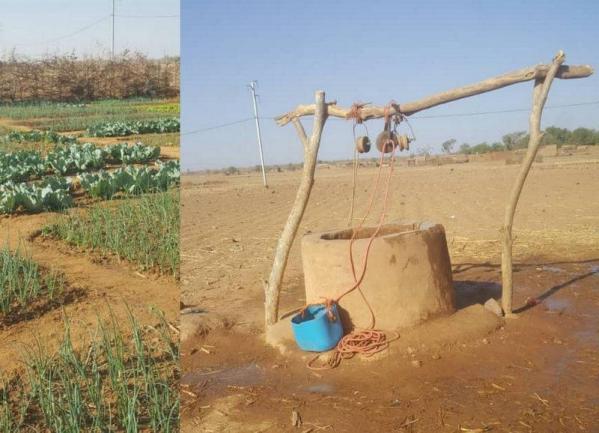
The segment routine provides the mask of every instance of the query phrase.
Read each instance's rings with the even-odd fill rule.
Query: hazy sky
[[[183,131],[190,131],[252,117],[251,102],[246,84],[251,80],[258,80],[261,116],[274,116],[293,109],[297,104],[313,102],[314,91],[321,88],[341,105],[349,106],[356,100],[384,105],[392,99],[400,103],[523,67],[550,61],[560,48],[566,52],[566,63],[599,65],[599,2],[593,1],[430,1],[284,1],[264,0],[252,1],[182,0],[182,109]],[[183,137],[183,166],[188,169],[254,165],[259,163],[253,121]],[[427,145],[437,150],[441,142],[450,137],[472,144],[497,141],[507,132],[528,129],[528,112],[467,117],[425,118],[411,120],[417,139],[415,151]],[[440,115],[530,107],[532,83],[525,83],[422,112],[421,116]],[[271,164],[302,160],[302,151],[293,126],[277,127],[272,119],[262,121],[266,163]],[[547,105],[559,105],[599,100],[599,75],[581,80],[555,80]],[[320,154],[321,159],[351,158],[353,148],[350,122],[330,120],[325,127]],[[545,110],[543,124],[574,128],[580,126],[599,128],[599,104],[577,107]],[[381,122],[369,122],[371,136],[379,132]],[[311,117],[304,120],[305,129],[311,128]]]
[[[62,53],[74,50],[78,54],[90,54],[109,53],[111,45],[112,19],[108,16],[112,13],[112,0],[0,0],[0,53],[4,55],[14,48],[18,54],[37,56],[47,53]],[[134,51],[140,51],[152,57],[159,57],[179,54],[179,0],[116,0],[115,37],[115,48],[117,52],[127,49]],[[174,16],[169,18],[156,16]]]

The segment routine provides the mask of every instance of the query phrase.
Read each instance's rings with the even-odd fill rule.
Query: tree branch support
[[[309,140],[299,119],[292,119],[300,140],[304,146],[304,161],[302,178],[296,196],[294,203],[278,242],[272,269],[268,281],[265,286],[265,320],[268,327],[278,321],[278,313],[280,293],[280,289],[290,251],[305,210],[308,202],[314,181],[314,176],[322,132],[327,118],[327,105],[325,101],[325,92],[317,91],[315,97],[316,101],[315,105],[314,122],[311,136]]]
[[[565,59],[565,54],[561,50],[553,60],[552,64],[544,77],[535,79],[533,91],[533,103],[529,121],[529,142],[526,155],[523,161],[515,183],[512,189],[509,200],[506,206],[504,218],[504,224],[501,230],[502,234],[502,307],[507,318],[512,315],[513,281],[512,265],[513,267],[512,250],[513,243],[512,234],[512,227],[517,205],[526,179],[533,163],[542,139],[541,126],[541,119],[544,106],[546,102],[551,85]]]

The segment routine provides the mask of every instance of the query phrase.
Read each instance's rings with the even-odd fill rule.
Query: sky
[[[38,57],[48,54],[57,54],[74,52],[78,55],[106,55],[110,53],[112,36],[112,0],[0,0],[0,54],[4,56],[11,53],[13,48],[17,54]],[[116,0],[115,35],[115,52],[121,52],[125,50],[141,52],[153,58],[176,55],[180,53],[179,24],[179,0]]]
[[[599,2],[593,1],[452,1],[311,1],[257,0],[253,1],[181,0],[182,109],[182,165],[185,170],[258,165],[259,161],[254,122],[246,121],[231,126],[192,133],[198,130],[253,117],[252,106],[247,84],[257,79],[262,132],[266,165],[302,161],[302,148],[292,125],[279,127],[269,118],[289,111],[299,104],[313,103],[315,90],[325,90],[327,99],[346,107],[357,101],[384,105],[393,100],[400,103],[416,100],[431,94],[539,63],[549,63],[558,50],[564,49],[568,64],[588,64],[599,68]],[[422,117],[427,116],[453,116],[466,113],[530,108],[533,83],[527,82],[427,110],[411,119],[416,138],[413,151],[438,151],[443,140],[455,138],[459,144],[501,141],[501,137],[508,132],[528,129],[528,112],[449,117]],[[599,101],[599,76],[595,74],[583,80],[555,80],[546,106]],[[353,154],[352,125],[349,121],[329,119],[321,143],[320,160],[349,159]],[[574,107],[546,109],[543,115],[543,126],[599,128],[599,104]],[[382,128],[382,122],[372,121],[367,123],[372,140]],[[307,132],[311,129],[312,117],[302,119]]]

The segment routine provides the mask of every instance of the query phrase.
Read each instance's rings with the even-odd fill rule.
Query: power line
[[[461,113],[447,114],[431,115],[417,116],[411,117],[414,119],[441,118],[452,117],[465,117],[481,115],[493,114],[497,114],[519,112],[529,112],[531,108],[521,108],[517,109],[511,109],[491,111]],[[543,107],[546,109],[564,108],[589,105],[595,105],[599,104],[599,101],[589,101],[591,102],[586,102],[570,104],[566,104],[549,106]]]
[[[179,15],[115,15],[116,17],[125,18],[178,18],[181,16]]]
[[[227,123],[217,125],[209,127],[199,129],[185,132],[181,133],[181,135],[189,135],[203,132],[211,130],[218,129],[250,121],[254,121],[254,117],[249,117],[251,118],[247,118]]]
[[[110,18],[113,15],[107,15],[95,21],[68,34],[62,36],[47,40],[43,42],[19,44],[14,44],[17,46],[28,46],[41,45],[45,45],[57,42],[61,40],[69,38],[85,31]]]
[[[111,16],[112,20],[112,31],[111,52],[111,59],[114,59],[115,53],[115,10],[116,12],[115,0],[112,0],[112,12]]]
[[[531,108],[520,108],[516,109],[512,109],[488,111],[447,114],[434,115],[416,116],[410,118],[414,119],[444,118],[449,117],[465,117],[481,115],[496,114],[519,112],[529,112]],[[255,118],[251,117],[235,121],[199,129],[186,132],[180,135],[187,135],[205,132],[206,131],[218,129],[254,120]],[[546,109],[551,109],[584,106],[595,105],[599,105],[599,101],[589,101],[589,102],[555,105],[543,107]],[[270,116],[260,116],[259,119],[267,119],[271,120],[277,118]],[[342,120],[346,120],[341,118],[333,117],[331,119]]]
[[[179,18],[181,15],[121,15],[112,13],[113,14],[106,15],[70,33],[54,38],[42,42],[26,43],[16,43],[15,46],[35,46],[52,44],[60,41],[77,35],[101,23],[110,18],[113,19],[116,17],[123,18],[136,18],[140,19],[147,18]],[[114,21],[113,23],[113,34],[114,32]],[[114,47],[114,40],[113,45]]]

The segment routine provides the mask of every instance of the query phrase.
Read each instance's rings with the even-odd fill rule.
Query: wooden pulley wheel
[[[410,140],[408,136],[406,135],[399,135],[398,138],[399,147],[400,151],[407,150],[409,150],[409,146]]]
[[[371,143],[369,137],[367,136],[360,136],[356,138],[356,150],[360,153],[368,153],[371,147]]]
[[[385,130],[379,134],[377,138],[376,143],[377,149],[381,152],[386,153],[390,153],[399,145],[397,136],[393,131]]]

